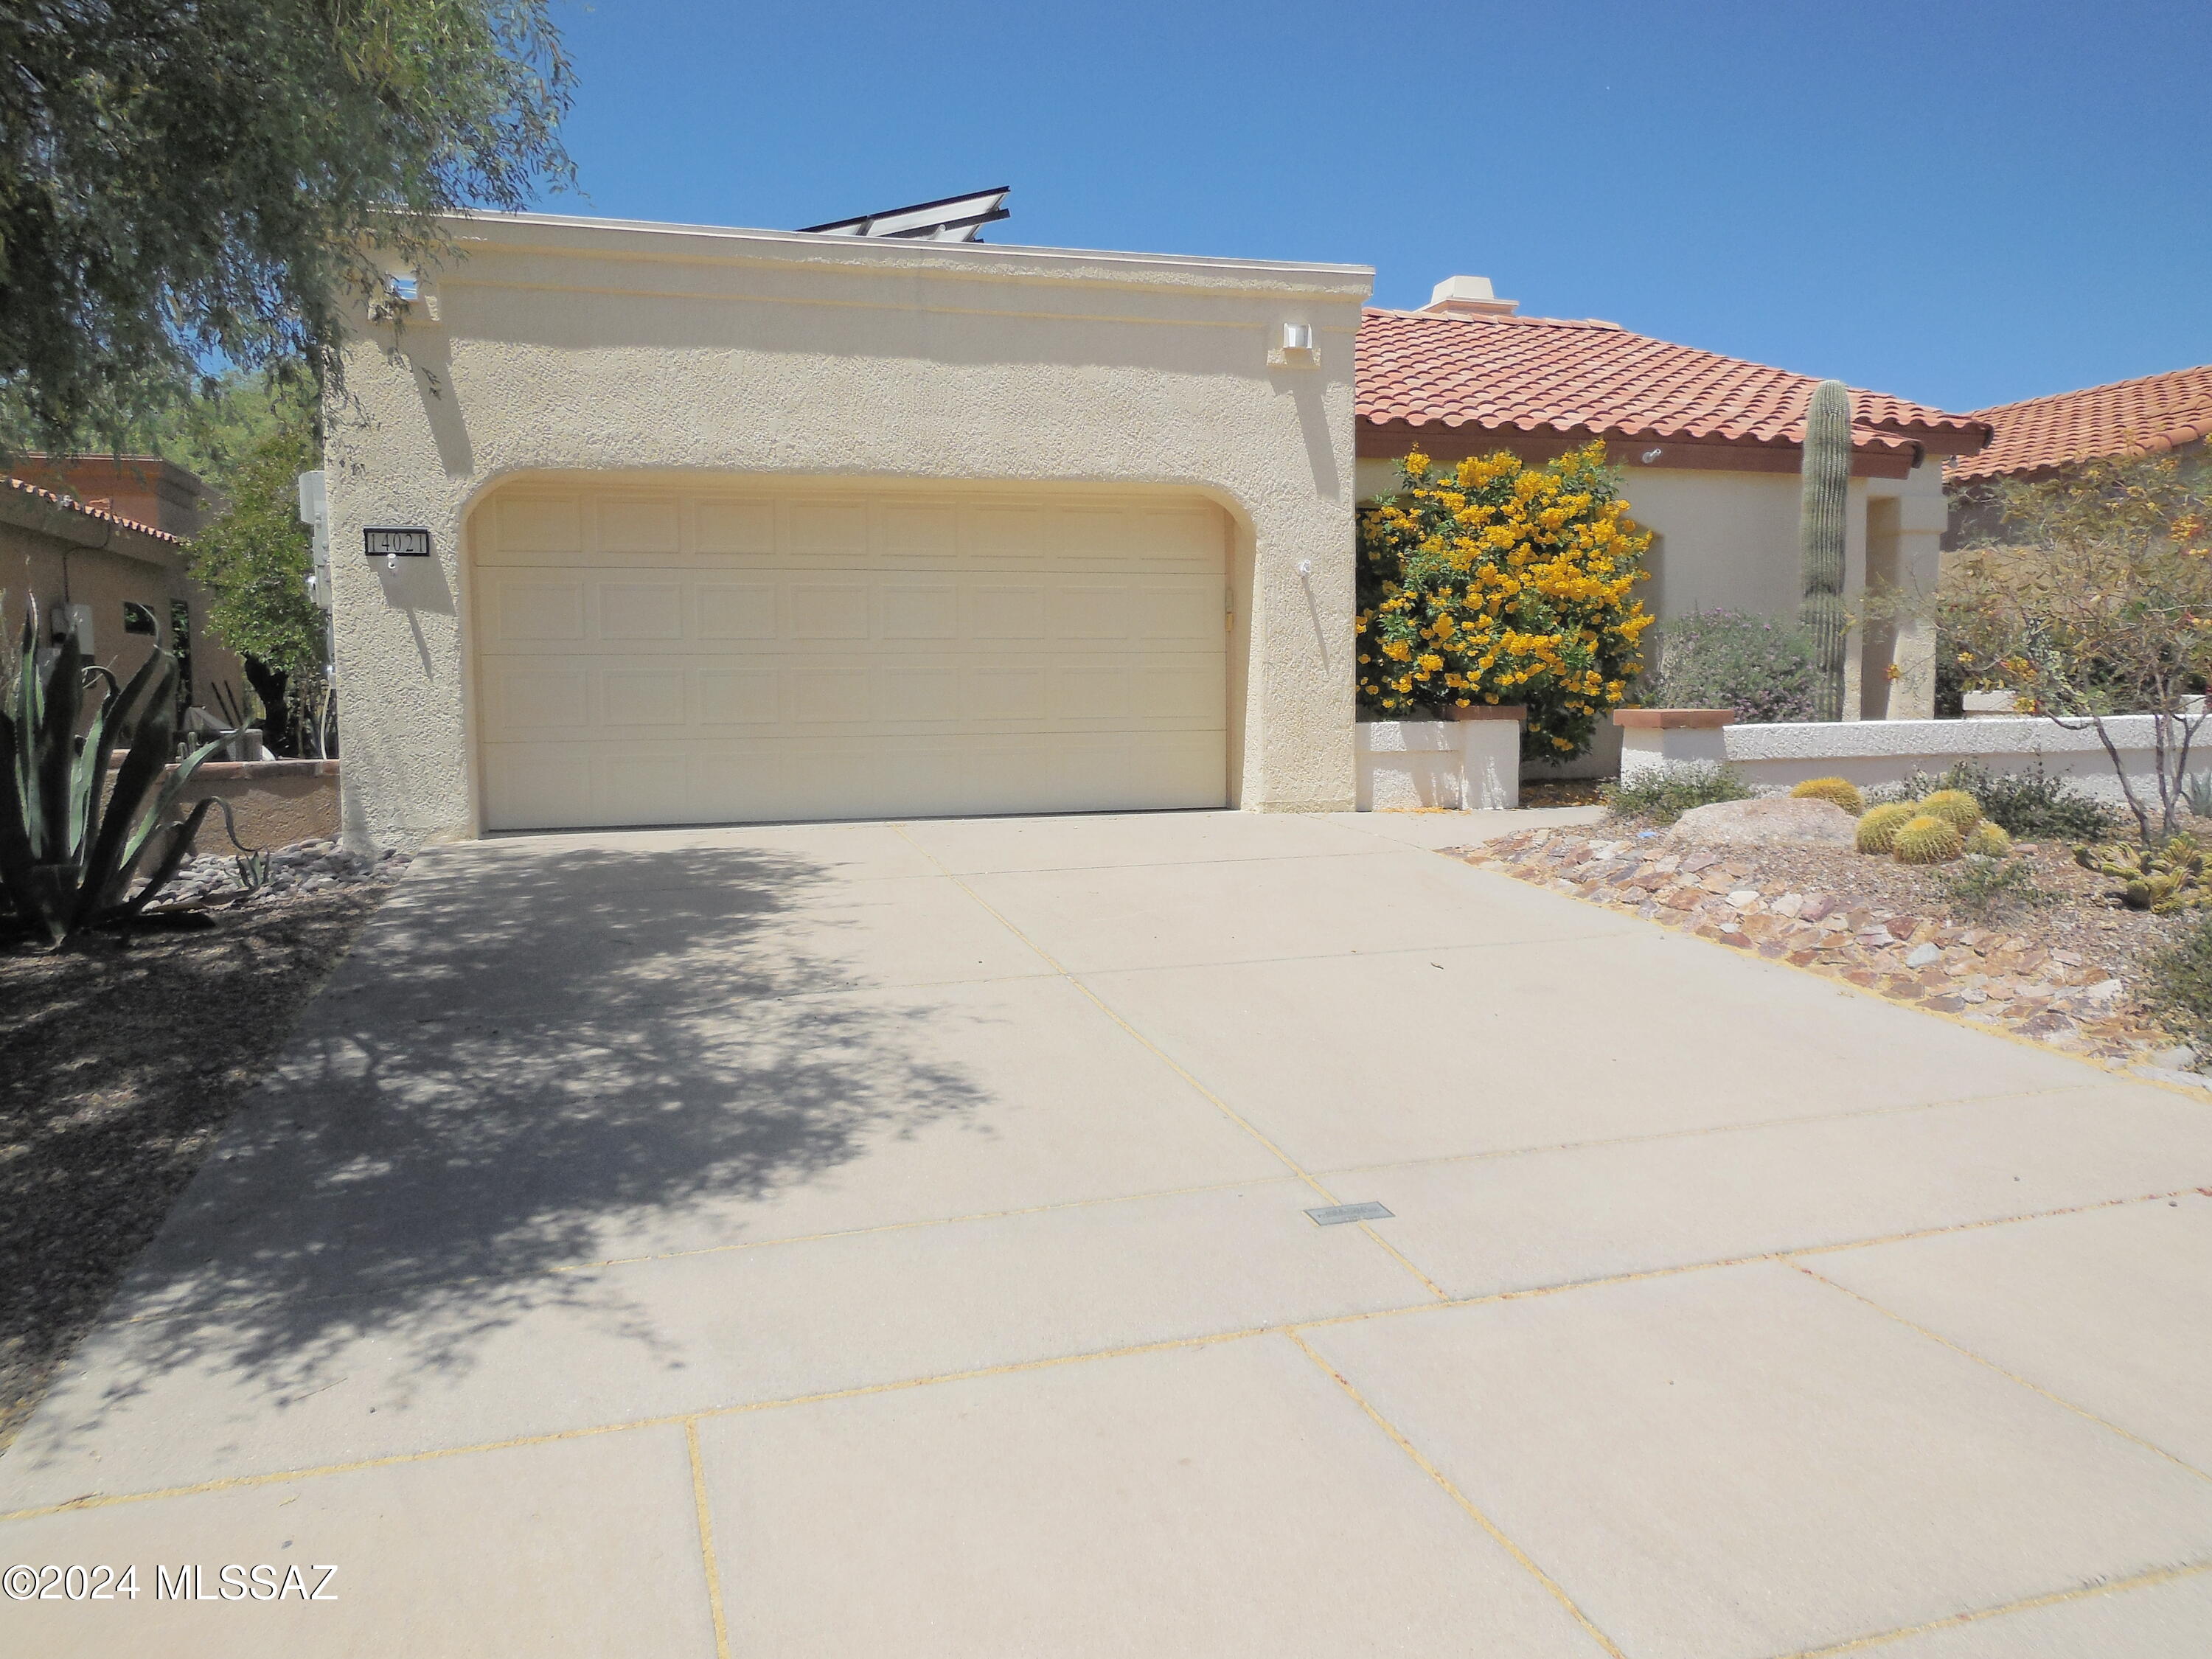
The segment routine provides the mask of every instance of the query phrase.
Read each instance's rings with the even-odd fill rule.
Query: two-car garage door
[[[480,507],[470,523],[477,738],[484,827],[500,829],[1224,805],[1226,793],[1226,515],[1195,500],[968,490],[892,494],[865,489],[512,486]]]

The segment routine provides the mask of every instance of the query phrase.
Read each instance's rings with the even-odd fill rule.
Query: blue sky
[[[1415,9],[1310,3],[1170,3],[766,6],[671,0],[556,0],[580,81],[567,137],[586,199],[550,198],[550,210],[784,228],[981,187],[1011,184],[1013,217],[987,233],[994,241],[1371,264],[1378,304],[1418,306],[1443,275],[1483,273],[1528,314],[1602,317],[1659,336],[1961,410],[2212,360],[2212,5],[2151,0],[1983,0],[1447,5]]]

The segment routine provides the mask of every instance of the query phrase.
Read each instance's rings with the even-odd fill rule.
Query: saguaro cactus
[[[1815,387],[1808,410],[1802,465],[1801,532],[1803,586],[1802,620],[1813,639],[1815,670],[1814,717],[1830,722],[1843,719],[1845,628],[1843,599],[1847,486],[1850,457],[1851,404],[1848,389],[1841,381],[1827,380]]]

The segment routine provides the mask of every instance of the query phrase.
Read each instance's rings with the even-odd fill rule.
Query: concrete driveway
[[[2191,1655],[2212,1648],[2212,1108],[1480,872],[1422,848],[1480,830],[1464,819],[1184,815],[555,836],[437,850],[416,864],[0,1470],[0,1565],[137,1568],[136,1599],[0,1601],[0,1650],[13,1656],[1328,1656],[1381,1654],[1732,1659],[1880,1650],[1899,1659]],[[1319,1225],[1310,1212],[1361,1202],[1389,1218]]]

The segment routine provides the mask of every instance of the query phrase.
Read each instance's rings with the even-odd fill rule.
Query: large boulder
[[[1685,811],[1672,830],[1674,838],[1692,842],[1744,845],[1802,845],[1849,848],[1854,846],[1856,822],[1850,813],[1826,800],[1796,798],[1764,798],[1712,804]]]

